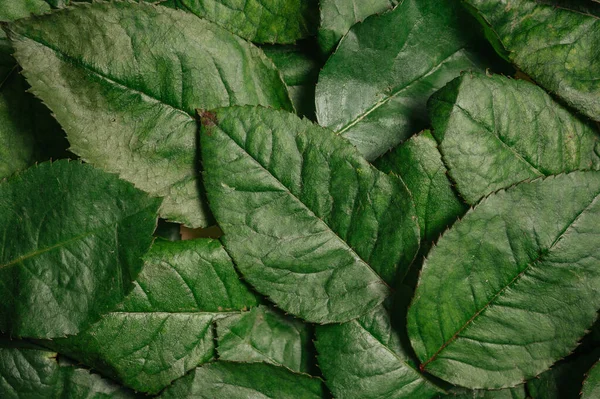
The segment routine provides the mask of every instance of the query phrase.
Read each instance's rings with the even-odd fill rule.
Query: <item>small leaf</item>
[[[415,351],[422,362],[423,370],[457,385],[475,389],[493,389],[514,386],[537,375],[571,352],[594,321],[600,304],[600,271],[597,260],[600,256],[600,233],[597,221],[600,214],[600,172],[575,172],[524,183],[489,196],[444,234],[425,262],[415,296],[408,315],[408,332]]]
[[[574,117],[540,88],[526,81],[510,79],[499,75],[465,74],[450,83],[431,97],[428,105],[436,138],[445,163],[458,191],[468,203],[474,204],[489,193],[527,179],[584,169],[600,169],[600,158],[595,150],[599,137],[593,125]]]
[[[581,392],[581,399],[591,399],[600,397],[600,367],[598,361],[589,371],[585,380],[583,384],[583,388]]]
[[[60,161],[52,163],[44,163],[13,176],[0,184],[0,223],[3,239],[0,249],[0,318],[0,330],[17,337],[50,338],[76,333],[86,328],[103,314],[113,309],[131,289],[132,283],[142,266],[141,256],[150,248],[160,200],[150,197],[115,176],[78,162]]]
[[[325,392],[320,380],[304,374],[296,374],[284,368],[262,363],[239,363],[218,362],[207,364],[196,369],[177,381],[160,395],[160,399],[184,399],[188,398],[203,399],[225,398],[230,399],[264,398],[279,399],[323,399]]]
[[[289,113],[257,107],[233,107],[202,113],[201,148],[205,171],[204,180],[211,208],[224,233],[223,242],[245,279],[285,311],[311,322],[326,323],[347,321],[360,316],[382,302],[389,293],[388,285],[403,275],[418,250],[419,232],[413,203],[407,190],[399,178],[381,173],[367,163],[349,143],[336,134]]]

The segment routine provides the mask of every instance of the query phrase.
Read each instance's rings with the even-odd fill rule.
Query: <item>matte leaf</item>
[[[356,320],[337,325],[318,326],[316,330],[316,346],[318,353],[318,364],[324,375],[326,383],[336,398],[361,399],[381,398],[392,399],[410,398],[415,399],[426,399],[435,397],[442,391],[419,373],[402,346],[400,336],[392,325],[388,312],[382,305],[372,312]]]
[[[353,143],[368,160],[375,159],[427,125],[426,102],[431,94],[465,70],[479,69],[485,61],[470,49],[477,41],[464,32],[477,33],[476,24],[453,0],[405,0],[392,11],[366,19],[363,23],[355,25],[340,43],[336,51],[325,65],[320,75],[316,91],[316,108],[319,123],[341,134]]]
[[[210,399],[221,398],[236,399],[259,398],[284,399],[322,399],[325,393],[320,380],[304,374],[296,374],[284,368],[262,363],[239,363],[217,362],[207,364],[196,369],[177,381],[160,396],[161,399],[184,399],[188,398],[201,399]]]
[[[166,198],[160,211],[162,217],[194,227],[206,226],[209,216],[201,199],[197,177],[195,107],[209,108],[233,104],[260,104],[291,109],[285,86],[273,64],[261,51],[214,24],[183,12],[141,3],[120,2],[81,4],[46,15],[13,23],[8,26],[17,58],[34,93],[48,105],[67,133],[72,151],[88,162],[120,175],[146,192]],[[80,29],[83,25],[95,29]]]
[[[583,388],[581,394],[581,399],[591,399],[600,397],[600,367],[598,361],[589,371],[585,380],[583,384]]]
[[[316,29],[318,18],[318,0],[178,0],[173,1],[177,8],[186,10],[200,17],[212,21],[229,30],[239,36],[256,43],[279,43],[284,44],[293,43],[314,33]]]
[[[600,172],[574,172],[569,174],[524,183],[489,196],[445,233],[425,261],[420,280],[408,316],[408,331],[415,351],[422,362],[421,369],[457,385],[472,388],[499,388],[513,386],[540,373],[571,352],[594,321],[600,304],[600,272],[599,263],[600,234],[597,221],[600,214]]]
[[[502,0],[464,0],[483,23],[487,25],[503,48],[500,49],[515,65],[547,90],[561,97],[570,105],[596,121],[600,121],[600,63],[596,62],[600,54],[600,22],[597,16],[574,11],[564,7],[556,7],[556,1],[550,1],[546,4],[530,0],[513,0],[509,3]]]
[[[50,11],[51,9],[47,1],[41,0],[0,0],[0,21],[13,21],[22,18],[26,18],[33,14],[42,14]]]
[[[218,341],[217,348],[220,360],[239,362],[264,362],[286,367],[292,371],[309,373],[312,365],[311,336],[308,326],[297,320],[264,306],[259,306],[245,313],[231,316],[218,320],[216,324]]]
[[[457,190],[468,203],[473,204],[490,193],[527,179],[584,169],[600,169],[600,158],[595,150],[599,137],[593,125],[577,118],[556,102],[540,88],[526,81],[510,79],[499,75],[465,74],[450,83],[431,97],[428,105],[435,136],[451,177],[456,183]]]
[[[157,241],[145,258],[145,265],[137,280],[133,291],[119,308],[79,335],[46,343],[51,347],[101,371],[138,391],[156,393],[198,365],[213,359],[215,352],[215,339],[213,322],[218,319],[257,304],[257,299],[239,279],[230,260],[219,241],[207,239],[171,242]]]
[[[382,302],[389,293],[388,285],[403,275],[418,250],[419,232],[413,203],[407,190],[399,178],[383,174],[368,164],[350,144],[334,133],[289,113],[257,107],[233,107],[202,113],[201,148],[205,171],[204,180],[211,208],[224,233],[223,243],[247,281],[285,311],[311,322],[326,323],[347,321],[360,316]]]
[[[0,324],[0,330],[17,337],[52,338],[76,333],[86,328],[103,314],[113,309],[127,294],[142,265],[141,257],[150,247],[160,200],[150,197],[115,176],[78,162],[59,161],[52,163],[44,163],[13,176],[0,184],[0,226],[3,239],[0,249]]]

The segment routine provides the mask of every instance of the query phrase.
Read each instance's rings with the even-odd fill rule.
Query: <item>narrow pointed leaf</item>
[[[465,74],[450,83],[431,98],[428,105],[435,136],[451,177],[456,183],[456,188],[469,204],[473,204],[489,193],[527,179],[577,170],[600,168],[600,157],[596,151],[599,137],[593,125],[574,116],[540,88],[526,81],[510,79],[499,75]]]
[[[324,323],[347,321],[360,316],[382,302],[389,293],[388,285],[404,274],[418,249],[419,232],[413,203],[401,179],[380,172],[367,163],[349,143],[334,133],[289,113],[257,107],[232,107],[202,113],[201,148],[205,173],[204,180],[211,208],[224,233],[223,242],[246,280],[283,310],[311,322]]]
[[[457,3],[451,0],[405,0],[393,10],[377,16],[371,16],[362,23],[355,25],[344,38],[321,72],[316,91],[317,118],[320,124],[341,134],[353,143],[368,160],[375,159],[426,126],[426,102],[431,94],[465,70],[479,69],[485,61],[470,48],[477,42],[468,32],[476,33],[477,23],[465,13]]]
[[[600,284],[600,232],[597,221],[600,214],[600,172],[574,172],[569,174],[523,183],[487,197],[441,238],[426,260],[408,317],[408,331],[415,351],[422,362],[421,368],[454,384],[475,389],[511,387],[537,375],[571,352],[594,321],[600,304],[599,288]]]
[[[563,7],[557,7],[557,1],[542,2],[529,0],[515,0],[508,3],[501,0],[465,0],[466,4],[492,31],[510,60],[520,69],[548,91],[561,97],[570,105],[594,120],[600,121],[600,65],[597,61],[600,41],[600,20],[597,16],[579,12]]]
[[[600,397],[600,367],[598,361],[589,371],[583,385],[581,396],[582,399],[591,399],[595,398]]]
[[[240,104],[258,104],[291,109],[285,86],[273,64],[261,51],[214,24],[184,12],[142,3],[120,2],[95,2],[91,4],[81,4],[46,15],[13,23],[8,27],[16,56],[34,93],[47,104],[67,133],[72,151],[88,162],[120,175],[144,191],[165,198],[161,212],[162,217],[194,227],[204,226],[210,218],[202,201],[197,177],[195,108]],[[80,29],[84,25],[95,29]]]
[[[52,163],[44,163],[13,176],[0,184],[0,223],[3,239],[0,251],[0,330],[17,337],[50,338],[76,333],[86,328],[104,313],[113,309],[132,288],[132,283],[142,266],[141,256],[150,248],[160,200],[148,196],[115,176],[78,162],[59,161]]]

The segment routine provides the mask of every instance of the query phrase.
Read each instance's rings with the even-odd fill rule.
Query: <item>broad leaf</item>
[[[34,19],[22,20],[9,25],[10,36],[16,51],[16,56],[34,93],[47,104],[67,133],[72,151],[88,162],[120,175],[146,192],[166,198],[160,211],[162,217],[196,227],[206,225],[209,217],[201,199],[197,177],[195,107],[209,108],[233,104],[260,104],[291,109],[285,86],[271,61],[258,49],[211,23],[184,12],[142,3],[118,2],[82,4]],[[80,29],[83,25],[95,29]]]
[[[207,19],[216,23],[239,36],[256,43],[278,43],[283,44],[292,43],[315,33],[318,17],[317,0],[203,0],[173,0],[175,7],[191,12],[199,17]]]
[[[402,346],[400,337],[392,325],[388,312],[382,305],[372,312],[356,320],[338,325],[317,326],[315,346],[318,352],[318,364],[323,373],[327,385],[335,396],[339,398],[373,399],[377,398],[396,399],[408,398],[415,399],[426,399],[435,397],[442,391],[423,377],[409,358]]]
[[[12,398],[54,398],[87,399],[93,398],[130,399],[138,397],[134,393],[84,369],[76,367],[63,360],[57,360],[57,354],[33,347],[21,346],[15,343],[0,343],[0,397],[7,399]]]
[[[79,332],[117,305],[132,288],[132,282],[142,266],[141,256],[150,248],[160,200],[150,197],[115,176],[78,162],[60,161],[35,166],[0,183],[0,234],[3,238],[0,250],[0,324],[0,330],[18,337],[53,338]]]
[[[598,361],[589,371],[585,380],[583,384],[583,388],[581,394],[581,399],[591,399],[600,397],[600,367]]]
[[[427,125],[426,102],[431,94],[465,70],[478,69],[484,61],[470,49],[477,41],[464,32],[477,33],[476,24],[453,0],[405,0],[393,10],[378,16],[373,16],[354,26],[342,40],[335,53],[327,62],[320,75],[316,91],[317,118],[320,124],[341,134],[353,143],[368,160],[373,160]]]
[[[499,388],[513,386],[540,373],[571,352],[594,321],[600,304],[600,270],[599,265],[600,233],[597,221],[600,214],[600,172],[574,172],[569,174],[524,183],[489,196],[444,234],[425,262],[415,296],[408,315],[408,331],[415,351],[422,362],[421,369],[457,385],[472,388]]]
[[[41,14],[49,12],[51,9],[47,1],[41,0],[0,0],[0,21],[13,21],[22,18],[26,18],[33,14]],[[0,36],[4,36],[1,32]]]
[[[196,369],[177,381],[160,395],[160,399],[184,399],[188,398],[203,399],[225,398],[230,399],[264,398],[279,399],[322,399],[325,393],[320,380],[304,374],[296,374],[284,368],[262,363],[239,363],[218,362],[205,365]]]
[[[542,2],[530,0],[512,0],[509,4],[502,0],[464,0],[471,10],[493,34],[493,39],[499,42],[495,47],[519,68],[547,90],[561,97],[570,105],[596,121],[600,121],[600,64],[596,61],[600,55],[600,21],[597,16],[574,11],[563,7],[556,7],[557,1]]]
[[[309,373],[313,362],[311,348],[311,336],[308,326],[300,321],[284,315],[264,306],[258,306],[246,313],[230,316],[216,321],[218,342],[217,347],[219,360],[243,362],[264,362],[284,366],[293,371]]]
[[[452,390],[452,394],[442,397],[448,399],[452,398],[457,399],[525,399],[528,397],[525,390],[524,385],[520,385],[519,387],[496,390],[468,390],[459,388]]]
[[[418,249],[419,232],[413,203],[407,190],[399,178],[383,174],[367,163],[351,145],[336,134],[289,113],[257,107],[233,107],[202,113],[201,148],[205,171],[204,180],[211,208],[224,233],[223,242],[246,280],[285,311],[311,322],[321,323],[344,322],[360,316],[382,302],[389,293],[388,285],[404,274]]]
[[[540,88],[526,81],[510,79],[499,75],[465,74],[450,83],[431,98],[428,105],[436,138],[445,163],[448,167],[450,176],[456,183],[456,188],[469,204],[474,204],[489,193],[527,179],[583,169],[600,169],[600,158],[596,150],[599,137],[594,126],[573,116]]]
[[[145,265],[137,280],[133,291],[115,312],[110,313],[88,330],[76,336],[55,340],[45,344],[101,371],[138,391],[156,393],[198,365],[214,358],[215,350],[214,320],[233,314],[257,304],[257,299],[239,279],[228,256],[218,240],[198,239],[172,242],[157,241],[145,258]]]

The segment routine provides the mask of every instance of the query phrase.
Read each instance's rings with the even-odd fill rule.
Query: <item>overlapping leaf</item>
[[[583,388],[581,394],[582,399],[591,399],[596,398],[600,396],[600,367],[598,362],[590,369],[586,379],[583,384]]]

